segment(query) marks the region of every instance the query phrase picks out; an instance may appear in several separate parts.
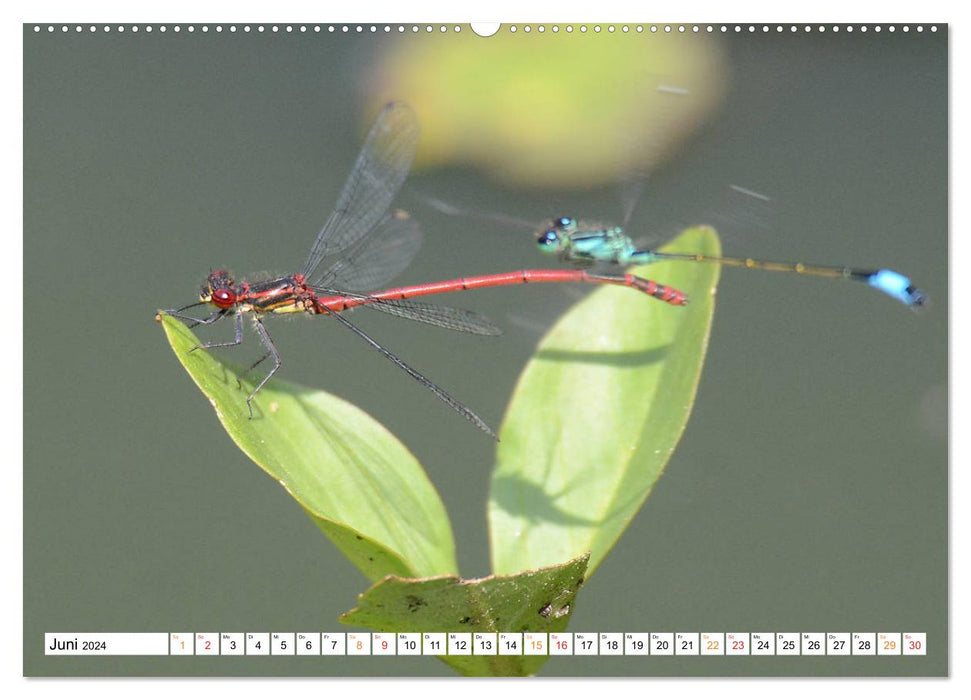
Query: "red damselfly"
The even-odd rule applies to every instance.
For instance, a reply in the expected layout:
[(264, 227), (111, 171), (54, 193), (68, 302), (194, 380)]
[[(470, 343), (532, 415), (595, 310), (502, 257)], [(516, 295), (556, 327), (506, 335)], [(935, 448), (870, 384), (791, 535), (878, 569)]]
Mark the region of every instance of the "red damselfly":
[[(400, 273), (415, 256), (420, 245), (420, 230), (407, 213), (388, 210), (407, 175), (418, 144), (418, 124), (414, 112), (404, 103), (391, 103), (384, 108), (370, 131), (334, 210), (317, 236), (300, 273), (258, 281), (237, 281), (226, 270), (211, 271), (196, 303), (165, 312), (195, 325), (208, 325), (227, 317), (235, 318), (235, 338), (228, 342), (205, 343), (194, 349), (233, 347), (243, 343), (243, 315), (251, 314), (256, 332), (266, 352), (247, 371), (271, 358), (273, 366), (245, 399), (252, 419), (254, 397), (281, 366), (281, 359), (262, 321), (268, 314), (303, 313), (334, 318), (494, 439), (496, 435), (480, 417), (369, 336), (340, 313), (358, 305), (443, 328), (483, 335), (497, 335), (502, 332), (491, 320), (471, 311), (410, 301), (414, 297), (464, 290), (539, 282), (583, 282), (627, 286), (673, 305), (687, 304), (687, 297), (676, 289), (628, 274), (597, 274), (583, 270), (521, 270), (373, 291)], [(216, 307), (212, 314), (202, 319), (187, 315), (184, 311), (204, 304)]]

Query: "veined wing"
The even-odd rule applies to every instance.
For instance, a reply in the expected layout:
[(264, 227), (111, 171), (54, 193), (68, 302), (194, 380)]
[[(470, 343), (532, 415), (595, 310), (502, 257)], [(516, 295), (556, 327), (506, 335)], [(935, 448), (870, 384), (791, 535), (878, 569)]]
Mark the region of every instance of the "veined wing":
[(416, 116), (409, 106), (395, 101), (384, 108), (369, 132), (360, 154), (342, 191), (335, 209), (317, 236), (301, 273), (309, 279), (324, 258), (341, 252), (352, 246), (374, 229), (385, 216), (388, 208), (406, 178), (417, 148), (419, 128)]
[(452, 330), (480, 335), (496, 336), (502, 334), (502, 329), (485, 316), (469, 310), (445, 306), (428, 304), (405, 300), (382, 300), (377, 303), (365, 305), (369, 307), (396, 316)]
[(415, 321), (452, 330), (474, 334), (493, 336), (502, 334), (502, 329), (484, 315), (468, 310), (446, 306), (429, 304), (405, 299), (382, 299), (363, 294), (348, 293), (342, 290), (323, 288), (314, 288), (322, 296), (339, 296), (351, 299), (357, 299), (364, 302), (352, 308), (361, 307), (375, 309), (388, 314)]
[(372, 234), (360, 239), (351, 249), (344, 252), (323, 271), (308, 282), (312, 285), (331, 288), (344, 291), (370, 291), (382, 286), (402, 272), (411, 262), (421, 246), (421, 232), (416, 222), (406, 212), (399, 210), (386, 216), (375, 228)]

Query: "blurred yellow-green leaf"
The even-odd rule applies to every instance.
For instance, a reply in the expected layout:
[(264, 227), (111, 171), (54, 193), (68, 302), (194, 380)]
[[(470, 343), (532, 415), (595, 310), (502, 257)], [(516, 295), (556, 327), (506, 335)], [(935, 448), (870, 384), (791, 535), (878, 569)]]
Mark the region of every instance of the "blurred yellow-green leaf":
[(544, 187), (590, 187), (616, 182), (624, 173), (649, 171), (703, 121), (719, 103), (725, 81), (721, 51), (711, 37), (687, 35), (614, 30), (560, 31), (513, 33), (505, 26), (489, 39), (476, 36), (465, 26), (460, 34), (400, 36), (382, 56), (368, 82), (371, 112), (389, 100), (407, 100), (416, 110), (424, 130), (416, 167), (450, 164), (474, 164), (509, 182)]

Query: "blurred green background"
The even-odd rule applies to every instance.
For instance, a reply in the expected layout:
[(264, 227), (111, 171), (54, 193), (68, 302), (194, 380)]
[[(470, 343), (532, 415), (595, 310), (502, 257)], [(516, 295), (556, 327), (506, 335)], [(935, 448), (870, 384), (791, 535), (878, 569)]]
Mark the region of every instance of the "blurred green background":
[[(424, 225), (425, 246), (402, 283), (546, 265), (526, 232), (476, 220), (447, 217), (423, 206), (417, 193), (541, 222), (561, 213), (617, 221), (624, 211), (617, 183), (650, 172), (629, 229), (656, 244), (688, 224), (716, 225), (727, 254), (901, 269), (930, 294), (932, 306), (919, 315), (862, 286), (731, 269), (722, 276), (710, 349), (693, 415), (664, 476), (621, 541), (579, 595), (572, 631), (924, 631), (927, 657), (577, 658), (549, 661), (543, 675), (929, 675), (947, 672), (947, 241), (948, 211), (947, 32), (741, 32), (716, 39), (681, 35), (573, 36), (433, 34), (221, 31), (36, 33), (24, 27), (24, 533), (24, 668), (26, 675), (453, 675), (432, 658), (46, 658), (42, 653), (43, 632), (348, 631), (335, 620), (368, 585), (291, 499), (236, 449), (166, 344), (154, 310), (192, 302), (211, 267), (228, 267), (240, 274), (295, 272), (336, 199), (378, 103), (392, 96), (412, 100), (427, 127), (419, 166), (399, 201)], [(383, 422), (415, 452), (440, 492), (453, 521), (462, 576), (489, 574), (485, 508), (494, 444), (350, 334), (321, 318), (269, 326), (284, 359), (283, 377), (347, 397)], [(584, 290), (551, 286), (483, 291), (442, 301), (486, 313), (508, 330), (502, 339), (466, 337), (362, 312), (354, 316), (379, 339), (497, 427), (517, 376), (543, 331)], [(232, 358), (241, 363), (259, 356), (251, 338)], [(671, 54), (699, 57), (683, 75)], [(770, 201), (742, 194), (731, 185), (768, 195)], [(213, 329), (213, 339), (232, 337), (227, 326)]]

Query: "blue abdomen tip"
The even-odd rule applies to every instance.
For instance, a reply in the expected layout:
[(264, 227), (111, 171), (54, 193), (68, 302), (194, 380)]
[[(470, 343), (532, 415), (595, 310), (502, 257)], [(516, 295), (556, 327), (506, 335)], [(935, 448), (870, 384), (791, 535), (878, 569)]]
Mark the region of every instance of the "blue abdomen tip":
[(918, 289), (914, 287), (909, 278), (893, 270), (885, 269), (870, 275), (867, 281), (869, 285), (910, 306), (922, 306), (926, 300), (926, 295)]

